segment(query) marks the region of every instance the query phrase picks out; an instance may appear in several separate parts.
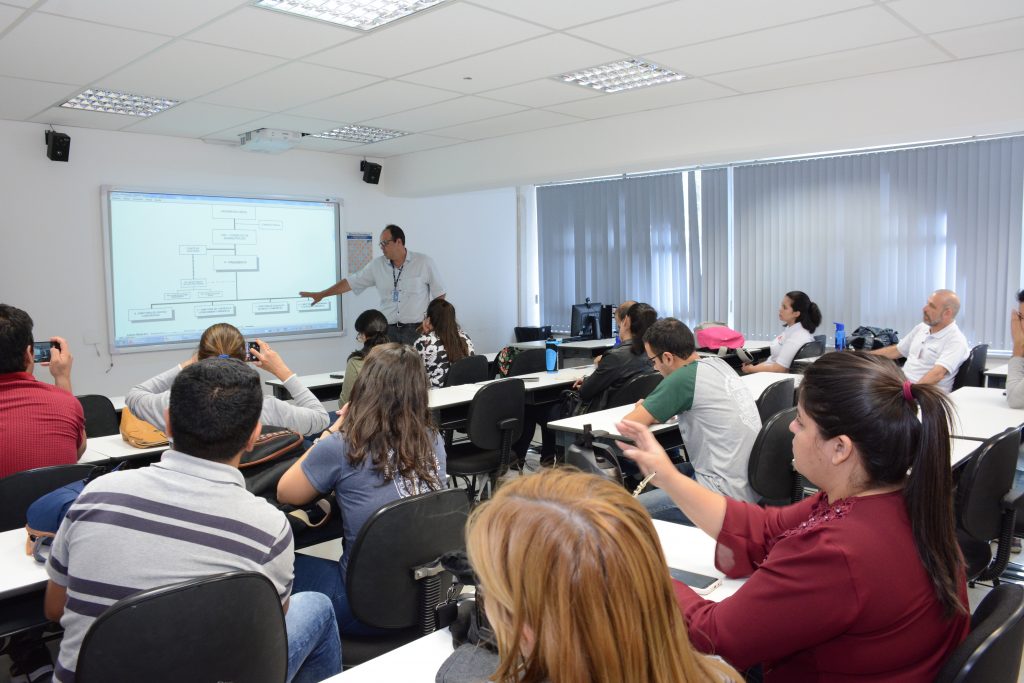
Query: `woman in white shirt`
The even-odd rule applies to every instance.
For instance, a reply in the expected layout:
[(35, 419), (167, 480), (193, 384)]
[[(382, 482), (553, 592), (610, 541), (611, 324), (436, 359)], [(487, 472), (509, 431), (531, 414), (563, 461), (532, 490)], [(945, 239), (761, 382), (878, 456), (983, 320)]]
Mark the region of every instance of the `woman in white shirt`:
[(779, 311), (779, 318), (785, 326), (783, 333), (776, 337), (769, 347), (770, 355), (769, 359), (759, 364), (744, 364), (741, 369), (744, 373), (767, 372), (787, 373), (796, 354), (804, 344), (813, 341), (813, 333), (820, 324), (822, 317), (818, 307), (803, 291), (791, 291), (784, 296)]

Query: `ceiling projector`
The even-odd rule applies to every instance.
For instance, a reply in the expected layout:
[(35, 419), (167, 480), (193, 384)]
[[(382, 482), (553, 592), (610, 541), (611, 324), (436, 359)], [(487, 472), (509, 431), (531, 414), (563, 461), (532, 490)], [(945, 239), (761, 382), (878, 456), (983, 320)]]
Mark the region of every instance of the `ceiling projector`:
[(248, 151), (274, 154), (283, 152), (295, 147), (304, 135), (298, 132), (265, 128), (260, 128), (240, 135), (240, 143), (242, 148)]

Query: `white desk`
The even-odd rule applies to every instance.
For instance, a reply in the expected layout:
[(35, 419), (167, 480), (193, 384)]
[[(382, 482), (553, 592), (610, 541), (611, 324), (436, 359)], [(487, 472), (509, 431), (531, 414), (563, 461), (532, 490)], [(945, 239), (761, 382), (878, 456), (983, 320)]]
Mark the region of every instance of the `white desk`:
[(750, 374), (742, 375), (740, 379), (750, 392), (755, 401), (758, 399), (765, 389), (778, 382), (790, 379), (794, 379), (794, 387), (798, 386), (803, 376), (783, 373), (759, 372)]
[[(529, 402), (536, 402), (538, 395), (551, 393), (545, 390), (559, 390), (592, 373), (595, 366), (589, 365), (561, 370), (553, 373), (541, 372), (518, 376), (523, 381)], [(429, 408), (433, 410), (444, 409), (471, 402), (476, 393), (485, 385), (513, 378), (503, 378), (452, 387), (434, 388), (429, 389), (428, 402)]]
[(115, 412), (120, 414), (122, 410), (126, 407), (125, 400), (125, 396), (110, 396), (109, 399), (113, 405)]
[[(574, 442), (576, 435), (583, 434), (585, 425), (591, 425), (593, 432), (602, 431), (607, 433), (603, 438), (618, 439), (623, 438), (615, 426), (635, 407), (631, 404), (548, 422), (548, 427), (556, 432), (557, 443), (566, 449)], [(655, 436), (665, 435), (669, 437), (678, 437), (678, 428), (673, 418), (671, 422), (651, 425), (650, 429)]]
[(1024, 424), (1024, 409), (1012, 409), (1008, 407), (1005, 394), (1003, 390), (973, 387), (964, 387), (951, 393), (950, 397), (956, 409), (957, 417), (953, 425), (953, 436), (985, 440), (1011, 427), (1015, 428)]
[(965, 461), (977, 451), (981, 447), (982, 442), (976, 440), (953, 437), (951, 440), (951, 467), (955, 468)]
[[(384, 681), (401, 681), (405, 683), (433, 683), (437, 670), (453, 651), (450, 631), (444, 629), (423, 637), (413, 642), (328, 679), (323, 683), (378, 683)], [(715, 542), (698, 529), (666, 522), (654, 521), (654, 525), (662, 545), (669, 566), (712, 576), (723, 577), (722, 573), (715, 569), (713, 559)], [(742, 584), (744, 580), (724, 579), (722, 585), (706, 596), (709, 600), (719, 601), (735, 593)]]
[(145, 449), (136, 448), (127, 443), (120, 434), (99, 437), (88, 438), (86, 449), (79, 461), (86, 463), (112, 459), (118, 459), (150, 453), (156, 453), (169, 449), (168, 445)]
[[(336, 400), (340, 395), (344, 377), (344, 370), (339, 370), (325, 373), (301, 376), (297, 378), (321, 401), (330, 400)], [(275, 378), (264, 383), (271, 387), (275, 397), (281, 400), (287, 400), (291, 398), (290, 394), (284, 387), (283, 382)]]
[(0, 598), (8, 597), (40, 589), (44, 586), (48, 578), (43, 564), (36, 563), (31, 555), (26, 555), (25, 551), (26, 533), (23, 528), (0, 532), (0, 588)]
[(997, 387), (1001, 388), (1006, 386), (1005, 385), (1008, 373), (1008, 363), (989, 368), (985, 370), (986, 382), (986, 386), (991, 387)]

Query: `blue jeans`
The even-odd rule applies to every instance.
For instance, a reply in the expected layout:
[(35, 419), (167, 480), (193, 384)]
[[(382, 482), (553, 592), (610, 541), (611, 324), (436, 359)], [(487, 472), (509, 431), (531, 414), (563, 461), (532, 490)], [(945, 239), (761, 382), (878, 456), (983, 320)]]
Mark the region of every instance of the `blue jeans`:
[(311, 592), (300, 592), (291, 594), (285, 619), (288, 647), (287, 682), (292, 683), (316, 683), (341, 672), (341, 646), (331, 601), (322, 594)]
[(295, 558), (293, 591), (313, 591), (326, 595), (333, 605), (339, 633), (347, 635), (364, 636), (383, 634), (389, 631), (369, 626), (361, 622), (353, 615), (348, 599), (346, 586), (341, 574), (338, 562), (296, 553)]
[[(653, 519), (671, 522), (691, 526), (696, 526), (678, 507), (664, 490), (656, 489), (639, 495), (637, 499), (647, 510)], [(685, 462), (678, 465), (677, 469), (687, 476), (694, 478), (694, 469), (690, 463)]]

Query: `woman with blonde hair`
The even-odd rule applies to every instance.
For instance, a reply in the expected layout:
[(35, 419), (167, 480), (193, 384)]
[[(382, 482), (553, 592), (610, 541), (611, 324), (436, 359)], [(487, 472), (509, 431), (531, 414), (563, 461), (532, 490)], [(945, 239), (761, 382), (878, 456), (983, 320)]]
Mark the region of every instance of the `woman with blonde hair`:
[[(241, 332), (233, 325), (226, 323), (216, 323), (205, 330), (201, 336), (196, 353), (190, 358), (168, 370), (132, 388), (125, 397), (126, 406), (137, 417), (153, 425), (162, 432), (166, 430), (165, 412), (170, 404), (170, 388), (179, 372), (190, 364), (210, 358), (232, 358), (245, 362), (247, 354), (246, 342)], [(254, 339), (259, 347), (250, 350), (255, 366), (271, 373), (280, 380), (293, 399), (291, 403), (269, 396), (264, 397), (260, 420), (262, 424), (289, 429), (305, 436), (318, 434), (330, 424), (328, 413), (319, 401), (268, 343), (260, 339)]]
[(682, 617), (675, 604), (669, 570), (652, 522), (643, 507), (622, 488), (593, 475), (560, 468), (509, 482), (472, 514), (467, 529), (467, 553), (478, 578), (485, 610), (497, 639), (500, 661), (494, 680), (503, 683), (567, 683), (579, 681), (648, 683), (721, 682), (743, 680), (737, 672), (720, 660), (696, 653), (690, 644)]

